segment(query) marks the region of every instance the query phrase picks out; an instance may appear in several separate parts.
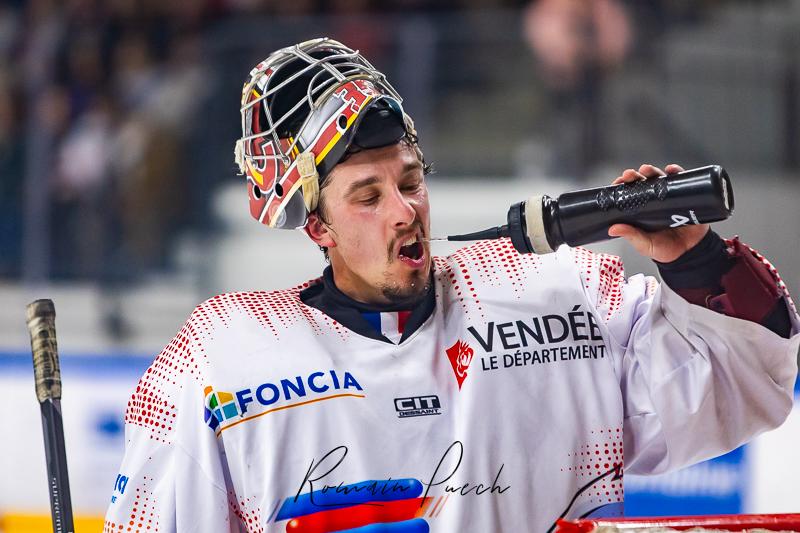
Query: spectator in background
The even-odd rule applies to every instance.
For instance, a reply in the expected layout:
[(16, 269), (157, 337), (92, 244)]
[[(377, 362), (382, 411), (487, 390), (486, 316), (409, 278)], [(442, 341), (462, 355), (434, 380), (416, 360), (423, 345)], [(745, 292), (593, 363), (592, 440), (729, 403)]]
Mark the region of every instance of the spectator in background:
[(129, 110), (120, 129), (117, 145), (116, 172), (118, 176), (119, 208), (125, 263), (132, 262), (141, 268), (149, 269), (164, 267), (174, 235), (188, 220), (194, 191), (190, 179), (191, 139), (202, 113), (202, 106), (208, 93), (208, 75), (199, 60), (199, 43), (193, 34), (183, 34), (175, 38), (163, 65), (156, 64), (148, 51), (146, 42), (140, 35), (122, 42), (116, 60), (116, 88)]
[(583, 178), (592, 165), (602, 157), (601, 111), (603, 82), (606, 75), (622, 63), (630, 46), (631, 36), (631, 22), (624, 5), (618, 0), (536, 0), (527, 7), (524, 16), (524, 35), (537, 60), (543, 81), (549, 93), (550, 133), (555, 143), (549, 171), (553, 175)]
[(52, 234), (54, 275), (67, 278), (96, 279), (101, 275), (106, 256), (108, 220), (106, 210), (108, 205), (111, 150), (113, 135), (111, 103), (107, 97), (96, 96), (91, 99), (87, 109), (72, 124), (57, 151), (52, 198)]
[[(129, 280), (148, 270), (161, 268), (168, 262), (167, 246), (181, 224), (188, 219), (189, 172), (182, 171), (181, 164), (190, 158), (185, 149), (192, 134), (193, 115), (199, 110), (207, 93), (207, 72), (202, 68), (196, 32), (210, 3), (205, 1), (193, 2), (177, 7), (155, 2), (118, 1), (108, 5), (94, 0), (73, 0), (64, 4), (36, 0), (11, 13), (19, 28), (25, 97), (40, 110), (41, 124), (27, 128), (36, 141), (53, 160), (37, 164), (48, 194), (51, 274), (58, 279), (110, 280), (109, 271), (116, 271), (111, 278)], [(14, 194), (9, 188), (14, 184), (3, 182), (3, 198)], [(5, 50), (16, 42), (11, 38), (0, 40)], [(22, 212), (13, 215), (14, 223), (21, 226)], [(33, 126), (32, 118), (22, 116), (23, 122)], [(0, 12), (0, 28), (8, 17)], [(7, 142), (2, 142), (3, 154), (8, 151)], [(19, 164), (26, 168), (24, 154)], [(20, 196), (15, 205), (24, 205)]]
[(120, 218), (122, 265), (140, 270), (159, 264), (165, 251), (162, 244), (169, 229), (163, 225), (163, 210), (172, 207), (159, 200), (163, 197), (161, 187), (170, 190), (177, 175), (175, 160), (180, 156), (171, 136), (162, 132), (148, 111), (159, 93), (160, 73), (150, 51), (146, 37), (142, 34), (132, 34), (122, 40), (115, 51), (114, 64), (114, 86), (120, 102), (127, 112), (122, 115), (116, 148), (115, 168), (117, 179), (117, 211)]
[(102, 22), (86, 2), (75, 2), (69, 6), (66, 28), (56, 61), (57, 81), (64, 89), (70, 120), (63, 138), (57, 139), (52, 151), (56, 159), (53, 165), (51, 196), (51, 241), (52, 275), (61, 279), (96, 279), (102, 271), (107, 243), (108, 222), (105, 211), (109, 194), (109, 148), (113, 132), (110, 100), (104, 94), (105, 75), (102, 56)]
[(20, 265), (22, 238), (22, 196), (24, 172), (23, 164), (24, 150), (18, 112), (20, 100), (10, 81), (8, 72), (0, 69), (0, 177), (0, 249), (0, 278), (18, 276), (20, 272)]

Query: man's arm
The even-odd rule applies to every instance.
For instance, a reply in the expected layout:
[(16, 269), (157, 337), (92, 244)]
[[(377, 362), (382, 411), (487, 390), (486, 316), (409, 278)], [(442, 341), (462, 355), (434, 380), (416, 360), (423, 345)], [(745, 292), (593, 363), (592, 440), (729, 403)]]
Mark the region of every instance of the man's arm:
[[(614, 225), (608, 235), (625, 237), (639, 253), (658, 262), (665, 282), (650, 301), (640, 295), (628, 297), (639, 310), (618, 325), (618, 335), (625, 336), (621, 382), (626, 414), (626, 465), (635, 472), (655, 473), (695, 462), (731, 450), (761, 432), (778, 426), (791, 411), (800, 337), (800, 319), (776, 270), (764, 258), (735, 239), (723, 244), (707, 225), (687, 226), (649, 233), (627, 225)], [(644, 164), (637, 171), (628, 168), (614, 183), (626, 182), (664, 174), (663, 170)], [(678, 165), (667, 165), (667, 173), (683, 171)]]
[(793, 315), (794, 335), (787, 340), (757, 323), (728, 316), (690, 303), (670, 289), (668, 285), (662, 283), (646, 310), (632, 323), (629, 341), (623, 352), (620, 378), (624, 409), (624, 438), (626, 467), (631, 473), (656, 474), (686, 466), (730, 451), (762, 432), (778, 427), (790, 413), (793, 405), (793, 388), (797, 373), (797, 356), (800, 340), (797, 317)]
[(709, 231), (700, 243), (671, 263), (656, 263), (663, 281), (682, 297), (691, 303), (734, 317), (758, 323), (785, 338), (790, 337), (792, 327), (787, 302), (784, 298), (785, 288), (775, 270), (758, 254), (736, 238), (724, 241), (714, 231)]
[(191, 320), (157, 357), (140, 380), (129, 401), (125, 417), (126, 449), (107, 512), (104, 531), (132, 530), (171, 531), (238, 531), (238, 525), (230, 510), (223, 472), (223, 467), (213, 429), (204, 423), (204, 402), (202, 376), (199, 353), (194, 350), (195, 340)]
[[(795, 312), (776, 270), (761, 256), (737, 240), (723, 241), (705, 224), (671, 228), (656, 232), (646, 232), (629, 225), (618, 224), (609, 228), (609, 235), (625, 238), (638, 253), (652, 259), (658, 266), (662, 279), (674, 290), (688, 301), (727, 315), (761, 324), (785, 338), (790, 337), (791, 327), (790, 314)], [(617, 184), (663, 175), (664, 171), (652, 165), (640, 165), (639, 170), (627, 169), (612, 183)], [(671, 164), (666, 166), (666, 173), (683, 172), (682, 166)]]
[[(793, 387), (797, 372), (796, 358), (800, 344), (800, 321), (794, 311), (790, 313), (793, 337), (784, 338), (758, 323), (726, 315), (689, 302), (665, 284), (660, 285), (652, 278), (636, 274), (626, 280), (620, 259), (575, 249), (576, 263), (584, 265), (580, 274), (588, 295), (606, 332), (606, 343), (619, 379), (624, 413), (625, 471), (642, 474), (661, 473), (724, 453), (740, 445), (759, 433), (780, 425), (793, 407)], [(793, 310), (786, 296), (781, 296), (780, 303)]]

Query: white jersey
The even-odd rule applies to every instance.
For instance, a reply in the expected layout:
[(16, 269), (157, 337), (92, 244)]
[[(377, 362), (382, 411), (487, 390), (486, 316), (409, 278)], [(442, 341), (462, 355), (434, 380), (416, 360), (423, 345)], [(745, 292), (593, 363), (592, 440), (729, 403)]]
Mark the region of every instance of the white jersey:
[(793, 336), (787, 340), (759, 325), (691, 305), (665, 286), (641, 274), (625, 279), (620, 258), (564, 247), (549, 256), (518, 255), (507, 240), (480, 242), (445, 258), (434, 258), (436, 310), (418, 330), (398, 345), (360, 336), (299, 299), (300, 287), (286, 291), (233, 293), (217, 296), (200, 305), (139, 382), (126, 414), (126, 451), (106, 519), (106, 531), (279, 531), (436, 532), (547, 531), (559, 517), (620, 515), (623, 501), (623, 472), (641, 474), (664, 472), (729, 451), (758, 433), (778, 426), (791, 410), (799, 341), (797, 316), (792, 312)]

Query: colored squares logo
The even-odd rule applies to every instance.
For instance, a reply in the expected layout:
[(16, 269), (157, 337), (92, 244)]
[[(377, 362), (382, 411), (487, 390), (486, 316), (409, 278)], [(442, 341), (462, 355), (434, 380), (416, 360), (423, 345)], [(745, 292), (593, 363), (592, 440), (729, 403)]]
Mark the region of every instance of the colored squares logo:
[(238, 416), (238, 411), (237, 407), (235, 403), (227, 403), (223, 405), (222, 410), (224, 414), (225, 419), (231, 418), (237, 416)]
[(240, 412), (232, 393), (221, 391), (214, 391), (212, 386), (205, 387), (205, 400), (204, 419), (206, 424), (210, 427), (215, 430), (223, 421), (240, 416)]

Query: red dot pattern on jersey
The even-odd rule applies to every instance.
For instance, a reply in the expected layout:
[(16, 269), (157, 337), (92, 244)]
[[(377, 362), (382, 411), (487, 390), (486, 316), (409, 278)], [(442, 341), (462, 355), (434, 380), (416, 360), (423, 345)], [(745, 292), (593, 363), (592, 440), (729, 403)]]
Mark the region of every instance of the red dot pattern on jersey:
[(457, 300), (468, 314), (472, 311), (485, 318), (479, 292), (482, 287), (510, 287), (517, 299), (521, 298), (531, 283), (530, 278), (531, 269), (538, 273), (539, 256), (518, 254), (508, 238), (494, 240), (480, 241), (457, 251), (448, 257), (434, 257), (435, 273), (442, 283), (443, 289), (446, 293), (445, 301)]
[(263, 533), (264, 529), (262, 525), (261, 512), (260, 508), (252, 504), (251, 498), (238, 499), (233, 491), (228, 491), (228, 503), (233, 513), (239, 518), (240, 522), (248, 533)]
[(182, 376), (187, 376), (201, 381), (199, 364), (206, 364), (205, 356), (197, 340), (197, 333), (190, 320), (156, 358), (139, 381), (135, 390), (128, 401), (125, 417), (126, 424), (139, 426), (149, 431), (151, 439), (167, 443), (171, 442), (176, 416), (176, 399), (183, 385)]
[(468, 294), (471, 298), (467, 300), (464, 295), (464, 280), (461, 276), (463, 269), (466, 273), (466, 269), (460, 264), (452, 262), (452, 256), (446, 258), (438, 257), (434, 257), (434, 265), (435, 271), (441, 283), (443, 295), (442, 296), (445, 302), (456, 300), (460, 303), (466, 314), (469, 314), (471, 309), (468, 304), (473, 303), (476, 311), (480, 313), (481, 317), (485, 317), (483, 311), (473, 285), (468, 286), (470, 289)]
[(239, 319), (244, 316), (255, 320), (278, 339), (283, 329), (303, 320), (317, 336), (335, 331), (345, 341), (351, 333), (330, 317), (302, 303), (299, 296), (300, 292), (320, 280), (314, 280), (287, 290), (270, 292), (242, 292), (223, 294), (212, 298), (197, 307), (190, 318), (178, 334), (159, 354), (140, 380), (128, 403), (125, 418), (126, 424), (136, 425), (149, 430), (151, 439), (170, 444), (176, 415), (176, 399), (184, 383), (183, 377), (187, 376), (197, 380), (203, 387), (200, 365), (208, 364), (202, 340), (221, 326), (228, 327), (235, 316)]
[(198, 308), (197, 312), (206, 319), (207, 328), (211, 328), (210, 319), (215, 317), (225, 326), (229, 325), (233, 315), (252, 317), (275, 337), (280, 338), (283, 329), (304, 321), (316, 335), (323, 335), (335, 331), (344, 341), (349, 337), (349, 331), (327, 315), (308, 306), (301, 301), (299, 292), (321, 281), (316, 279), (290, 289), (268, 292), (262, 291), (227, 293), (211, 298)]
[[(579, 268), (584, 286), (588, 292), (597, 290), (597, 310), (606, 310), (604, 320), (609, 321), (616, 312), (622, 307), (623, 299), (622, 287), (625, 281), (623, 263), (619, 257), (607, 254), (595, 253), (577, 246), (574, 250), (574, 259)], [(598, 280), (598, 287), (593, 289), (591, 279), (596, 276)]]
[[(792, 312), (796, 314), (797, 310), (795, 305), (790, 295), (786, 286), (776, 268), (772, 265), (770, 261), (753, 248), (743, 243), (742, 243), (752, 254), (758, 261), (765, 265), (776, 283), (781, 294), (785, 297)], [(729, 253), (733, 252), (733, 239), (726, 239), (725, 242)]]
[(146, 476), (142, 476), (141, 486), (136, 488), (133, 498), (131, 510), (127, 521), (123, 522), (104, 521), (103, 533), (136, 532), (155, 532), (159, 531), (159, 526), (158, 517), (155, 512), (155, 499), (147, 487), (148, 483), (153, 482), (152, 478)]
[(567, 466), (561, 469), (562, 472), (573, 472), (578, 481), (578, 485), (582, 486), (601, 475), (613, 470), (618, 469), (596, 482), (582, 495), (589, 498), (589, 503), (604, 504), (624, 501), (624, 494), (622, 473), (623, 459), (623, 445), (621, 428), (604, 428), (597, 430), (591, 431), (591, 441), (581, 446), (575, 452), (566, 454), (569, 458)]

